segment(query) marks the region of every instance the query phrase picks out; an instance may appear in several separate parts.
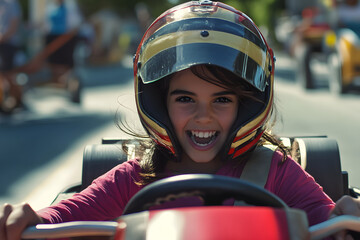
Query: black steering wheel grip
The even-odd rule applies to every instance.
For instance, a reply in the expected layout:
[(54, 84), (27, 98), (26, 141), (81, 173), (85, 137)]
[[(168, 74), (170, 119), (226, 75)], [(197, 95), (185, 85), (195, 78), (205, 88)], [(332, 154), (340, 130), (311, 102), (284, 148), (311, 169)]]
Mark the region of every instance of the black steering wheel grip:
[(236, 200), (243, 201), (249, 204), (257, 206), (266, 206), (278, 208), (287, 208), (287, 206), (280, 198), (264, 189), (246, 181), (236, 178), (218, 175), (202, 174), (185, 174), (159, 180), (145, 187), (132, 197), (126, 206), (123, 214), (129, 214), (147, 210), (152, 206), (161, 204), (164, 202), (174, 200), (174, 199), (186, 196), (198, 196), (203, 200), (205, 206), (218, 205), (222, 205), (224, 200), (232, 198)]

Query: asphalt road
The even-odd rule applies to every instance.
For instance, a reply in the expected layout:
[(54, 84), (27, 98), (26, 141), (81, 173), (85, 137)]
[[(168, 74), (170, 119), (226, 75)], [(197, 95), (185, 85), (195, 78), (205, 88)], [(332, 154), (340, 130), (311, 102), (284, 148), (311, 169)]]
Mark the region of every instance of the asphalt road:
[(324, 135), (337, 140), (339, 147), (342, 164), (342, 169), (349, 172), (350, 185), (355, 186), (360, 186), (360, 176), (358, 172), (360, 169), (360, 158), (357, 150), (360, 148), (360, 142), (359, 138), (360, 130), (360, 91), (355, 91), (341, 96), (337, 96), (329, 92), (327, 80), (328, 76), (328, 72), (324, 65), (315, 62), (313, 66), (317, 73), (318, 85), (317, 89), (304, 91), (295, 81), (294, 69), (297, 63), (281, 54), (278, 56), (276, 76), (277, 82), (275, 86), (276, 102), (280, 114), (280, 118), (275, 130), (282, 135)]
[[(116, 116), (124, 114), (119, 111), (125, 107), (126, 113), (134, 116), (132, 71), (129, 60), (128, 64), (81, 69), (85, 87), (81, 106), (70, 103), (66, 98), (48, 90), (31, 91), (27, 94), (28, 104), (28, 109), (11, 117), (0, 117), (0, 204), (7, 202), (15, 203), (24, 201), (28, 201), (37, 209), (49, 204), (59, 191), (73, 183), (80, 181), (82, 152), (85, 145), (100, 143), (101, 137), (120, 137), (124, 135), (115, 127)], [(277, 124), (274, 131), (281, 135), (325, 135), (338, 141), (342, 162), (342, 168), (350, 173), (350, 185), (360, 186), (360, 177), (357, 173), (360, 169), (360, 163), (357, 150), (360, 146), (358, 136), (360, 132), (360, 94), (352, 93), (339, 97), (330, 94), (327, 87), (327, 71), (322, 64), (313, 64), (320, 80), (317, 90), (305, 91), (296, 83), (294, 70), (296, 63), (285, 55), (278, 52), (276, 70), (275, 101), (279, 112)], [(138, 126), (136, 120), (131, 119), (130, 122)]]
[(55, 90), (50, 88), (38, 88), (27, 91), (25, 95), (26, 109), (9, 116), (0, 116), (0, 204), (7, 202), (16, 203), (24, 201), (29, 201), (40, 206), (48, 205), (58, 192), (70, 184), (80, 181), (83, 148), (89, 144), (98, 144), (104, 136), (118, 138), (124, 136), (115, 123), (125, 107), (133, 109), (133, 84), (132, 71), (129, 60), (121, 64), (116, 64), (109, 66), (84, 67), (77, 69), (84, 83), (81, 105), (71, 103), (64, 91)]

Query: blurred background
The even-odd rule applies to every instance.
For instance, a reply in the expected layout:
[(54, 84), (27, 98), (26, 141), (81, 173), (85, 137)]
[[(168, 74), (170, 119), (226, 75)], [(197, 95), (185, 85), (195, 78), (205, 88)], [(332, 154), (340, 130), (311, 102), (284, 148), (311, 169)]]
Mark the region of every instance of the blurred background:
[[(174, 0), (135, 0), (131, 1), (115, 0), (0, 0), (0, 203), (30, 202), (36, 210), (49, 205), (59, 192), (81, 179), (83, 149), (87, 144), (100, 144), (102, 138), (118, 138), (127, 137), (116, 126), (119, 117), (125, 117), (134, 128), (140, 128), (134, 105), (132, 59), (142, 35), (151, 22), (166, 9), (186, 1)], [(338, 141), (342, 162), (342, 169), (349, 172), (351, 186), (360, 186), (360, 163), (357, 150), (360, 146), (360, 97), (359, 93), (360, 79), (360, 2), (354, 0), (230, 0), (225, 2), (243, 11), (255, 21), (274, 50), (276, 58), (275, 79), (275, 93), (278, 116), (274, 131), (281, 136), (327, 136)]]

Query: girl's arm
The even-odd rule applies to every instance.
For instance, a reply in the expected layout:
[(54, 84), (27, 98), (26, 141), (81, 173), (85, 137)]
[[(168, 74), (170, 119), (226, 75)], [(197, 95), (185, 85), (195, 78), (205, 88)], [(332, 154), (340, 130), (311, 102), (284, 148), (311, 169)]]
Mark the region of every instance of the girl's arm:
[(81, 192), (74, 195), (70, 198), (62, 201), (57, 204), (41, 210), (38, 213), (46, 223), (56, 223), (72, 221), (103, 221), (112, 220), (120, 216), (128, 201), (140, 188), (135, 182), (139, 180), (139, 174), (140, 168), (136, 160), (129, 161), (115, 167), (111, 170), (98, 178), (87, 188)]
[(319, 223), (328, 219), (331, 211), (335, 205), (333, 201), (324, 193), (322, 187), (318, 184), (316, 182), (313, 177), (303, 170), (300, 165), (289, 157), (281, 164), (281, 159), (282, 155), (278, 152), (274, 154), (274, 158), (271, 167), (268, 180), (265, 188), (272, 192), (281, 198), (289, 207), (304, 210), (307, 214), (310, 226)]

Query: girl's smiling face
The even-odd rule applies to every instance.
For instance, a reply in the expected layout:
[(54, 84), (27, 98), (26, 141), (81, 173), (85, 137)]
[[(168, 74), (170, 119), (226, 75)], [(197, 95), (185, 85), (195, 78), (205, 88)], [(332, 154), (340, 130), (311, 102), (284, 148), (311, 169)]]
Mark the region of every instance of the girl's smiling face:
[(175, 74), (170, 81), (167, 97), (167, 102), (168, 112), (179, 142), (183, 150), (182, 160), (191, 160), (197, 163), (207, 163), (211, 161), (216, 157), (226, 140), (230, 129), (237, 115), (238, 107), (238, 99), (234, 92), (216, 85), (210, 83), (198, 77), (192, 73), (190, 69), (186, 69)]

